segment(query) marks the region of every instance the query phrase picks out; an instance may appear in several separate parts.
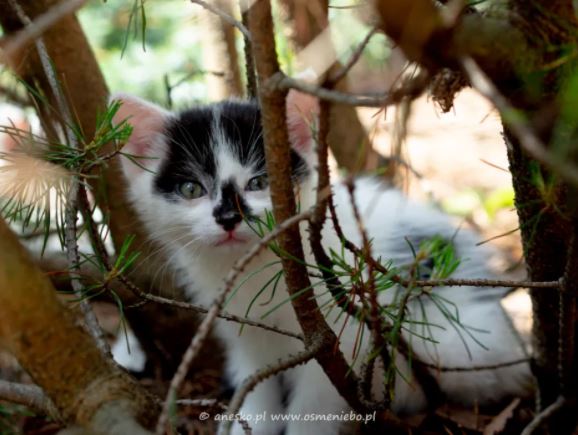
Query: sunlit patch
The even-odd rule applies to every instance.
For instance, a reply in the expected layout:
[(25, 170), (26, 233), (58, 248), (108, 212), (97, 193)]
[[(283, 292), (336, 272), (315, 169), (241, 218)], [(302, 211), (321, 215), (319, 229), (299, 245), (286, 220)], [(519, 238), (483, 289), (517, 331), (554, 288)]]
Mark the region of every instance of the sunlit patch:
[(3, 202), (7, 200), (18, 204), (23, 207), (47, 210), (55, 203), (64, 203), (70, 184), (71, 175), (65, 168), (36, 157), (20, 152), (12, 152), (10, 153), (0, 153), (0, 197)]
[(532, 346), (530, 338), (533, 325), (532, 312), (532, 302), (529, 293), (527, 289), (519, 289), (512, 292), (501, 301), (501, 305), (512, 320), (513, 326), (522, 340), (527, 352), (531, 354), (532, 352)]

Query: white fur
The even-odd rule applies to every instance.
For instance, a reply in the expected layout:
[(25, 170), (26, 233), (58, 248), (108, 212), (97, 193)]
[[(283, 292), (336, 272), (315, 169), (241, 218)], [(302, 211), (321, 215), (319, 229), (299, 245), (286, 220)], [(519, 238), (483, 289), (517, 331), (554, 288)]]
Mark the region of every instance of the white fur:
[(146, 360), (146, 356), (137, 338), (131, 330), (127, 329), (126, 334), (120, 333), (113, 345), (111, 349), (111, 352), (114, 359), (118, 364), (127, 369), (134, 372), (142, 372), (145, 368)]
[[(186, 202), (169, 203), (152, 191), (153, 174), (140, 170), (136, 176), (130, 171), (128, 195), (152, 237), (168, 248), (173, 269), (188, 279), (188, 294), (198, 303), (208, 306), (223, 286), (223, 280), (233, 264), (259, 239), (244, 221), (236, 233), (247, 242), (235, 245), (214, 246), (225, 234), (211, 214), (219, 199), (206, 197)], [(418, 339), (405, 330), (404, 335), (420, 358), (430, 363), (448, 367), (496, 364), (522, 358), (524, 353), (499, 304), (499, 290), (456, 288), (435, 288), (435, 293), (454, 301), (459, 308), (459, 316), (463, 324), (488, 331), (474, 333), (475, 338), (484, 344), (486, 350), (463, 332), (468, 352), (457, 331), (431, 302), (423, 301), (427, 316), (436, 344)], [(374, 255), (402, 264), (411, 260), (408, 249), (400, 249), (404, 236), (439, 234), (447, 238), (453, 237), (457, 253), (463, 261), (452, 277), (492, 277), (487, 266), (489, 249), (474, 246), (477, 238), (466, 230), (457, 231), (445, 215), (429, 206), (412, 202), (397, 190), (388, 189), (368, 178), (356, 181), (356, 200), (373, 243)], [(314, 360), (259, 384), (248, 396), (240, 412), (246, 415), (289, 413), (339, 414), (350, 409)], [(301, 341), (245, 325), (241, 335), (239, 325), (219, 320), (216, 326), (217, 335), (223, 340), (227, 354), (227, 374), (237, 386), (256, 370), (302, 350)], [(465, 405), (482, 404), (499, 400), (508, 395), (527, 394), (530, 382), (528, 365), (522, 364), (497, 370), (432, 373), (449, 399)], [(253, 272), (259, 271), (245, 281), (225, 308), (229, 312), (243, 317), (258, 291), (280, 270), (280, 265), (265, 266), (278, 260), (272, 252), (265, 252), (253, 259), (246, 269), (246, 278)], [(296, 332), (300, 330), (290, 304), (284, 284), (282, 280), (273, 296), (270, 288), (257, 297), (247, 317)], [(428, 400), (412, 377), (407, 362), (397, 355), (398, 368), (411, 382), (397, 377), (393, 410), (399, 413), (414, 413), (424, 409)], [(283, 423), (270, 421), (251, 424), (255, 434), (270, 435), (280, 434), (284, 426), (286, 435), (338, 434), (341, 422), (310, 422), (298, 421)], [(353, 219), (347, 191), (339, 182), (334, 189), (338, 213), (347, 235), (359, 245), (360, 237)], [(228, 153), (222, 152), (218, 170), (220, 179), (233, 179), (241, 186), (247, 183), (250, 171), (239, 166)], [(341, 333), (341, 351), (351, 360), (359, 325), (351, 320)], [(245, 199), (255, 213), (262, 216), (271, 206), (268, 192), (246, 192)], [(301, 186), (301, 207), (313, 205), (314, 176)], [(342, 250), (330, 226), (326, 224), (324, 243), (327, 249)], [(326, 317), (338, 335), (343, 327), (344, 316), (338, 317), (335, 309)], [(381, 370), (376, 370), (373, 394), (382, 398)], [(355, 364), (358, 369), (371, 344), (365, 339)], [(412, 319), (421, 320), (421, 311), (414, 301), (409, 307)], [(324, 286), (315, 286), (320, 304), (328, 299)], [(282, 404), (283, 385), (289, 392), (287, 409)], [(425, 327), (407, 325), (417, 333), (427, 335)], [(385, 304), (395, 292), (391, 288), (382, 299)], [(477, 298), (480, 292), (493, 293), (495, 297)], [(311, 264), (315, 262), (308, 251), (305, 259)], [(234, 434), (242, 433), (240, 426), (235, 423)], [(262, 319), (263, 315), (279, 304), (282, 305)], [(315, 163), (310, 150), (308, 159), (312, 167)], [(302, 237), (307, 247), (307, 232), (303, 231)]]

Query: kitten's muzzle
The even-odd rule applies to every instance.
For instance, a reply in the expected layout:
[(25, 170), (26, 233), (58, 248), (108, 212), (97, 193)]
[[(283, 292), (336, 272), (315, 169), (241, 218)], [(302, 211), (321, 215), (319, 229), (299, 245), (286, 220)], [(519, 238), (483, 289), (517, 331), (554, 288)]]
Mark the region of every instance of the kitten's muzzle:
[(219, 225), (223, 227), (224, 230), (228, 232), (234, 230), (238, 224), (242, 222), (243, 218), (239, 212), (232, 210), (226, 211), (219, 214), (216, 209), (214, 213), (215, 220)]
[(225, 231), (229, 232), (234, 230), (238, 224), (242, 222), (244, 216), (249, 215), (249, 209), (244, 200), (237, 192), (237, 187), (234, 181), (230, 180), (222, 184), (221, 191), (221, 200), (218, 206), (214, 208), (213, 213), (216, 223), (222, 227)]

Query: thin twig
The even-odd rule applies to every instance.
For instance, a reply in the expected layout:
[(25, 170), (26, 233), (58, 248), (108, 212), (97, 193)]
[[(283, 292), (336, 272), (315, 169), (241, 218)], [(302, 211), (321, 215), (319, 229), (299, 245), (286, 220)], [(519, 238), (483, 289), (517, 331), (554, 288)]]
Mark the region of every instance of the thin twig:
[(351, 56), (345, 64), (329, 78), (329, 83), (334, 84), (338, 82), (346, 76), (347, 74), (359, 60), (365, 49), (374, 35), (375, 35), (378, 30), (378, 27), (373, 27), (359, 44), (353, 52)]
[(562, 396), (559, 396), (556, 401), (547, 407), (541, 412), (535, 416), (533, 420), (525, 427), (521, 434), (522, 435), (532, 435), (536, 429), (537, 429), (543, 424), (557, 412), (566, 404), (566, 398)]
[(437, 280), (416, 280), (414, 285), (421, 287), (445, 287), (460, 286), (483, 287), (494, 287), (517, 288), (559, 288), (560, 284), (559, 281), (527, 281), (505, 280), (483, 279), (439, 279)]
[[(334, 262), (327, 254), (323, 246), (321, 233), (326, 220), (327, 212), (327, 203), (332, 200), (328, 161), (328, 135), (330, 127), (330, 116), (331, 103), (323, 100), (320, 105), (319, 122), (319, 128), (316, 136), (318, 164), (318, 179), (316, 203), (313, 216), (310, 220), (309, 231), (309, 238), (311, 249), (324, 281), (335, 302), (347, 315), (357, 319), (361, 318), (372, 333), (374, 340), (374, 346), (378, 349), (385, 367), (390, 363), (389, 352), (381, 334), (381, 320), (378, 319), (377, 327), (373, 321), (373, 317), (362, 315), (366, 306), (358, 307), (355, 302), (348, 299), (348, 295), (334, 269)], [(359, 400), (369, 404), (371, 400), (368, 395), (364, 394), (363, 378), (358, 384)], [(384, 400), (383, 405), (387, 407), (389, 402)], [(333, 86), (333, 83), (326, 82), (326, 86)], [(370, 271), (370, 283), (374, 275)], [(371, 406), (377, 408), (377, 403)], [(363, 291), (360, 296), (363, 298)]]
[(60, 415), (57, 409), (50, 399), (46, 396), (41, 388), (35, 385), (27, 385), (0, 380), (0, 400), (3, 400), (27, 406), (31, 409), (39, 413), (46, 414), (53, 418), (60, 420)]
[(333, 262), (324, 249), (322, 242), (322, 230), (326, 220), (327, 203), (332, 200), (328, 161), (328, 139), (330, 112), (330, 102), (326, 101), (322, 101), (320, 105), (319, 122), (319, 128), (316, 137), (318, 166), (317, 169), (318, 176), (317, 191), (315, 210), (310, 220), (309, 229), (309, 240), (312, 252), (326, 286), (333, 297), (334, 301), (344, 312), (353, 317), (357, 317), (361, 310), (353, 303), (349, 303), (346, 293), (339, 278), (333, 271)]
[(10, 61), (14, 54), (31, 41), (39, 38), (42, 34), (48, 30), (60, 20), (68, 15), (73, 14), (85, 4), (87, 0), (69, 0), (58, 2), (44, 13), (28, 23), (24, 28), (8, 39), (0, 51), (0, 61)]
[(500, 111), (504, 123), (518, 139), (520, 144), (529, 155), (547, 166), (556, 174), (560, 176), (573, 185), (578, 187), (578, 169), (576, 165), (570, 164), (561, 156), (559, 156), (549, 150), (532, 129), (529, 124), (516, 110), (500, 92), (488, 77), (473, 59), (469, 58), (465, 58), (460, 62), (471, 84)]
[(246, 39), (251, 40), (251, 35), (245, 25), (234, 18), (220, 9), (202, 0), (190, 0), (191, 3), (196, 4), (219, 16), (221, 19), (235, 27), (243, 34)]
[(271, 232), (266, 235), (256, 244), (242, 257), (236, 261), (226, 278), (224, 282), (224, 287), (216, 298), (208, 311), (207, 315), (200, 324), (190, 344), (182, 358), (181, 362), (172, 380), (165, 400), (163, 404), (163, 408), (156, 427), (156, 435), (163, 435), (168, 420), (169, 410), (172, 403), (176, 400), (177, 394), (190, 366), (202, 347), (228, 295), (232, 289), (237, 278), (241, 274), (252, 259), (262, 251), (268, 247), (269, 243), (289, 228), (303, 220), (307, 219), (312, 215), (312, 210), (308, 210), (293, 216), (280, 224)]
[(334, 103), (351, 105), (355, 106), (376, 107), (380, 108), (399, 103), (404, 98), (416, 98), (424, 91), (429, 83), (428, 77), (426, 73), (421, 74), (414, 79), (406, 82), (403, 86), (388, 93), (363, 95), (346, 93), (328, 89), (309, 83), (288, 77), (279, 71), (267, 81), (266, 86), (272, 89), (295, 89), (300, 91)]
[(170, 83), (170, 79), (168, 74), (164, 74), (163, 79), (165, 90), (167, 97), (167, 108), (172, 109), (173, 107), (172, 93), (174, 89), (178, 87), (193, 77), (200, 75), (213, 75), (213, 76), (225, 78), (225, 73), (220, 71), (202, 70), (195, 70), (188, 73), (183, 77), (174, 83)]
[[(360, 397), (364, 397), (367, 402), (373, 400), (372, 393), (373, 380), (375, 367), (376, 358), (372, 356), (377, 353), (375, 348), (370, 348), (364, 358), (360, 369), (360, 373), (359, 392)], [(387, 395), (388, 391), (384, 391), (384, 395)]]
[[(117, 278), (130, 290), (136, 295), (144, 300), (165, 305), (188, 310), (203, 314), (207, 314), (210, 309), (195, 304), (162, 297), (150, 294), (143, 291), (129, 280), (123, 275), (119, 275)], [(301, 334), (259, 322), (243, 317), (238, 316), (222, 311), (217, 317), (224, 320), (250, 326), (256, 327), (303, 341), (303, 337)]]
[[(236, 415), (239, 411), (247, 395), (260, 383), (272, 376), (289, 369), (308, 362), (309, 360), (313, 359), (322, 346), (322, 340), (313, 343), (305, 350), (284, 360), (281, 360), (274, 364), (265, 367), (259, 370), (255, 373), (244, 380), (243, 384), (236, 390), (230, 402), (226, 412), (229, 415)], [(225, 420), (221, 429), (220, 435), (229, 435), (233, 421), (229, 420)]]
[(76, 176), (76, 181), (72, 181), (67, 196), (67, 201), (65, 215), (65, 240), (69, 270), (70, 283), (76, 295), (79, 299), (79, 304), (89, 331), (95, 339), (98, 348), (105, 353), (109, 353), (109, 347), (104, 335), (88, 299), (84, 294), (84, 285), (82, 284), (80, 272), (80, 259), (77, 240), (77, 230), (76, 223), (78, 216), (77, 202), (80, 184)]
[[(364, 309), (368, 312), (369, 316), (364, 316), (366, 324), (371, 333), (374, 348), (378, 351), (383, 363), (384, 371), (388, 373), (392, 360), (392, 356), (383, 335), (387, 327), (382, 316), (380, 316), (380, 306), (378, 299), (377, 290), (375, 286), (375, 269), (372, 263), (368, 263), (367, 270), (368, 282), (359, 294)], [(372, 250), (368, 235), (362, 218), (355, 201), (354, 186), (353, 178), (347, 178), (346, 185), (349, 196), (349, 200), (358, 231), (361, 235), (363, 247), (362, 250), (363, 258), (372, 257)], [(394, 370), (394, 375), (389, 378), (384, 375), (384, 388), (386, 392), (392, 391), (395, 387), (396, 376)], [(386, 394), (384, 402), (389, 407), (390, 395)], [(369, 296), (369, 308), (364, 294), (366, 291)]]
[[(448, 279), (416, 280), (411, 283), (417, 287), (445, 287), (460, 286), (483, 287), (527, 288), (560, 288), (560, 281), (526, 281), (506, 280), (484, 279)], [(363, 254), (361, 250), (345, 236), (338, 219), (334, 204), (330, 199), (328, 203), (331, 217), (335, 231), (347, 250), (358, 256)], [(372, 263), (373, 267), (384, 275), (388, 275), (390, 271), (370, 255), (366, 260), (368, 263)], [(402, 286), (406, 287), (410, 284), (409, 280), (405, 279), (398, 275), (393, 275), (390, 279), (394, 282)]]
[(578, 292), (577, 287), (578, 271), (575, 266), (578, 260), (578, 239), (577, 235), (578, 231), (578, 214), (575, 210), (571, 226), (571, 234), (569, 244), (567, 250), (567, 258), (564, 272), (564, 276), (560, 281), (558, 331), (558, 362), (559, 394), (566, 396), (575, 395), (577, 382), (576, 371), (576, 352), (575, 348), (576, 340), (575, 330), (576, 326), (577, 306), (577, 298)]

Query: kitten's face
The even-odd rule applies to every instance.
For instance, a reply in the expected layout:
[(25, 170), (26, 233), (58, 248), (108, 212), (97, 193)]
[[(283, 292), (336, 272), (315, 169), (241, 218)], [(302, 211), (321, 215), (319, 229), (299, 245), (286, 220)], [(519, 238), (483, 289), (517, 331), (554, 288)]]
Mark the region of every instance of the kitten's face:
[[(191, 109), (175, 115), (134, 98), (122, 96), (123, 105), (115, 118), (117, 122), (127, 118), (134, 128), (133, 134), (122, 152), (145, 157), (138, 160), (142, 168), (124, 157), (123, 168), (129, 184), (130, 195), (152, 237), (183, 249), (245, 250), (259, 238), (255, 230), (258, 226), (257, 221), (264, 218), (266, 210), (271, 210), (268, 177), (266, 172), (260, 113), (256, 103), (229, 101), (213, 105)], [(302, 190), (311, 190), (312, 150), (310, 137), (298, 140), (293, 133), (292, 141), (299, 145), (290, 151), (293, 181)]]

